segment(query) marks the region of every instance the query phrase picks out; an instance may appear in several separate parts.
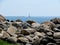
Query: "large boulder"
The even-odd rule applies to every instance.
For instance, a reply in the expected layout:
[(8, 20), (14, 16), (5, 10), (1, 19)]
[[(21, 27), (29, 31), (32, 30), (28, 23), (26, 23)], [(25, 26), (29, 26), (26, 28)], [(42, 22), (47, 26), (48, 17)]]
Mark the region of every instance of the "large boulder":
[(15, 34), (17, 30), (14, 26), (10, 26), (7, 31), (10, 35), (15, 35)]
[(31, 28), (27, 28), (29, 29), (24, 29), (20, 32), (25, 35), (34, 34), (32, 33), (36, 32), (36, 30)]
[(6, 21), (5, 17), (3, 17), (0, 13), (0, 21), (4, 22), (5, 21)]

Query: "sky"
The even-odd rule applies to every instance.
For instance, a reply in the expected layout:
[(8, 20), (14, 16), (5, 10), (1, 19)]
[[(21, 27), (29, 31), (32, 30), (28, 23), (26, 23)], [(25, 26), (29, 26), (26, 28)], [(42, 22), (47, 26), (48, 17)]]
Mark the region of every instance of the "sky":
[(30, 16), (60, 16), (60, 0), (0, 0), (0, 14), (4, 15), (5, 16), (29, 16), (30, 13)]

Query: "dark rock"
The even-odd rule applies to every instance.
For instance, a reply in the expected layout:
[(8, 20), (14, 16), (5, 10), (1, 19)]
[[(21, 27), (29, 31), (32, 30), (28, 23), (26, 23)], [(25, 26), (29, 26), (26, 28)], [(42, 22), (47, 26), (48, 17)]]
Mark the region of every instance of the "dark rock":
[(46, 45), (57, 45), (54, 43), (49, 43)]
[(24, 22), (22, 20), (18, 19), (17, 18), (16, 22)]
[(54, 18), (56, 19), (52, 19), (51, 21), (56, 24), (60, 24), (60, 18)]
[(33, 23), (35, 23), (35, 21), (31, 20), (29, 20), (25, 21), (31, 25)]

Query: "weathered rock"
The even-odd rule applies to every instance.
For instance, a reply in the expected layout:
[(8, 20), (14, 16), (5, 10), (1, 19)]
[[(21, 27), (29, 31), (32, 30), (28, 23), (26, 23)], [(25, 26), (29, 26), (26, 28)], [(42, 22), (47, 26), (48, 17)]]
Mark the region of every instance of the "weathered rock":
[(27, 28), (29, 29), (24, 29), (20, 32), (25, 35), (34, 34), (32, 33), (36, 32), (36, 30), (31, 28)]
[(9, 38), (10, 36), (7, 32), (3, 31), (2, 34), (3, 34), (2, 38), (5, 39), (5, 38)]
[(33, 42), (33, 41), (32, 37), (28, 36), (24, 36), (30, 41), (28, 42)]
[(25, 21), (31, 25), (33, 23), (35, 23), (35, 21), (31, 20), (29, 20)]
[(52, 22), (49, 21), (42, 23), (49, 27), (49, 29), (54, 30), (52, 29), (56, 27), (56, 25)]
[(53, 32), (48, 32), (46, 33), (47, 35), (52, 37), (53, 36)]
[(56, 24), (60, 24), (60, 18), (55, 18), (51, 20), (52, 22)]
[(14, 26), (10, 26), (7, 31), (10, 35), (14, 35), (15, 34), (17, 30)]
[(51, 27), (46, 25), (47, 24), (41, 24), (40, 26), (40, 30), (38, 31), (43, 32), (52, 32), (51, 28), (50, 30)]
[(60, 32), (56, 32), (53, 34), (54, 38), (60, 38)]
[(9, 42), (13, 43), (17, 43), (17, 38), (15, 37), (10, 37), (6, 40)]
[(0, 38), (4, 37), (3, 36), (3, 31), (0, 27)]
[(36, 37), (33, 37), (33, 43), (31, 44), (36, 45), (40, 45), (40, 40), (38, 36), (34, 36)]
[(38, 23), (32, 23), (32, 26), (30, 26), (38, 31), (39, 29), (40, 31), (40, 24)]
[(32, 26), (30, 24), (25, 22), (26, 23), (22, 23), (22, 28), (25, 29), (30, 28)]
[(44, 33), (37, 32), (33, 33), (35, 34), (35, 36), (41, 37), (40, 38), (45, 36), (45, 34)]
[(23, 37), (19, 37), (18, 40), (19, 43), (25, 43), (25, 44), (29, 42), (29, 40), (27, 38)]
[(5, 21), (6, 21), (5, 17), (3, 17), (0, 13), (0, 21), (4, 22)]
[(40, 24), (38, 23), (32, 23), (32, 27), (35, 28), (41, 27), (40, 26)]

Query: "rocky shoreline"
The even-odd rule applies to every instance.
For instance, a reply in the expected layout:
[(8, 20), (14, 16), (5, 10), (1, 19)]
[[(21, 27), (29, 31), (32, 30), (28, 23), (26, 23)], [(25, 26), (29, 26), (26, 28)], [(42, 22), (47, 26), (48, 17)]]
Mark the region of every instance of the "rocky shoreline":
[(1, 15), (0, 16), (0, 39), (6, 41), (10, 42), (11, 43), (18, 43), (24, 45), (60, 45), (60, 18), (56, 18), (49, 21), (48, 21), (41, 23), (41, 24), (36, 22), (32, 20), (28, 20), (25, 22), (21, 21), (23, 20), (18, 19), (14, 21), (10, 21), (6, 19), (6, 18)]

